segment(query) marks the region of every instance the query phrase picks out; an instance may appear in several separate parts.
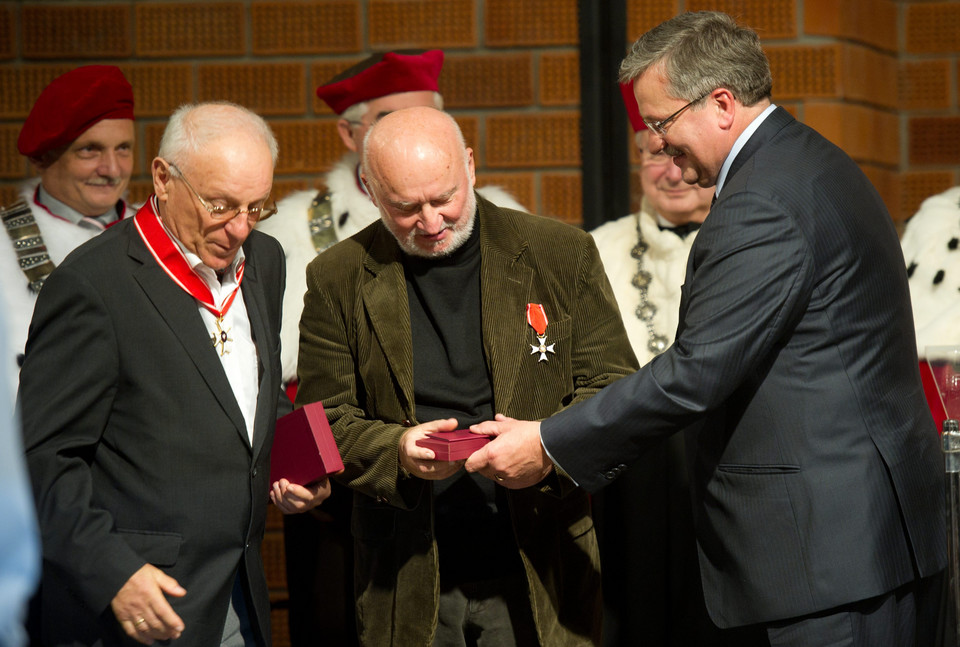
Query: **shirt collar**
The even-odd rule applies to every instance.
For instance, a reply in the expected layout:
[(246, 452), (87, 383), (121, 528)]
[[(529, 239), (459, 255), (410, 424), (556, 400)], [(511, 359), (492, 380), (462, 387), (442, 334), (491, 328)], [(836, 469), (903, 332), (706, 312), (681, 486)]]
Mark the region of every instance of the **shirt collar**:
[(161, 218), (160, 223), (170, 238), (182, 252), (188, 263), (194, 271), (209, 284), (222, 287), (226, 290), (237, 285), (236, 276), (238, 266), (245, 258), (243, 247), (239, 248), (232, 262), (222, 273), (222, 284), (217, 272), (203, 263), (199, 256), (188, 249), (166, 225)]
[(716, 183), (715, 196), (719, 196), (730, 168), (737, 155), (746, 143), (764, 121), (777, 107), (776, 105), (771, 103), (768, 107), (753, 120), (744, 130), (736, 140), (731, 150), (725, 160), (722, 166)]
[(122, 201), (118, 202), (115, 206), (99, 216), (85, 216), (75, 209), (52, 196), (41, 183), (37, 185), (36, 201), (54, 215), (75, 225), (93, 227), (101, 230), (107, 225), (116, 221), (125, 208)]

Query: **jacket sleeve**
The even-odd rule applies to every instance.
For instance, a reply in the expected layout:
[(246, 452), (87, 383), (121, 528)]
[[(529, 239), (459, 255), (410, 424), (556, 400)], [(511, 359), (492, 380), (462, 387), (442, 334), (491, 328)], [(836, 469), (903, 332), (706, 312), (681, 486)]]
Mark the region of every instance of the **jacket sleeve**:
[(360, 285), (351, 281), (338, 265), (343, 259), (326, 252), (315, 259), (307, 268), (307, 288), (300, 325), (297, 406), (322, 400), (345, 467), (344, 472), (336, 477), (338, 481), (377, 500), (405, 509), (415, 507), (426, 481), (405, 475), (399, 464), (399, 440), (406, 428), (401, 422), (413, 416), (402, 410), (389, 370), (384, 366), (371, 367), (366, 365), (383, 359), (380, 354), (369, 352), (376, 341), (366, 324), (360, 303)]
[(55, 569), (93, 610), (104, 610), (126, 580), (146, 562), (115, 532), (115, 522), (110, 513), (93, 505), (92, 465), (109, 419), (119, 371), (119, 357), (112, 323), (102, 298), (84, 276), (69, 267), (60, 267), (46, 282), (37, 301), (21, 374), (19, 398), (27, 460), (35, 495), (42, 538), (45, 568)]

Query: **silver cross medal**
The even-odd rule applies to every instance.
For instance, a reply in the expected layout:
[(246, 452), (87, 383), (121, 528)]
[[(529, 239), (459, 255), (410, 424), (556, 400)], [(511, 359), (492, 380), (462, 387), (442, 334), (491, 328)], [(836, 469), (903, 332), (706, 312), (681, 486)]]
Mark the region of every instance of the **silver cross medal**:
[(537, 334), (537, 339), (539, 343), (538, 345), (531, 344), (531, 354), (540, 353), (538, 361), (548, 361), (547, 352), (555, 354), (554, 348), (555, 344), (546, 345), (546, 334), (542, 335)]

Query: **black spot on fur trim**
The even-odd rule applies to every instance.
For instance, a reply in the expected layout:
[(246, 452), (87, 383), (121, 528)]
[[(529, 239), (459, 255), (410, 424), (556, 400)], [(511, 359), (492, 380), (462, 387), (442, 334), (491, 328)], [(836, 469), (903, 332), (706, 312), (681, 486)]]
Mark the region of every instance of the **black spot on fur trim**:
[(948, 249), (952, 251), (956, 250), (960, 241), (957, 237), (953, 237), (948, 243), (947, 245)]
[(917, 266), (916, 262), (911, 262), (907, 268), (907, 272), (908, 278), (912, 277), (912, 276), (915, 271), (917, 267)]
[(944, 270), (938, 270), (933, 280), (933, 284), (936, 285), (940, 284), (943, 280), (945, 275)]

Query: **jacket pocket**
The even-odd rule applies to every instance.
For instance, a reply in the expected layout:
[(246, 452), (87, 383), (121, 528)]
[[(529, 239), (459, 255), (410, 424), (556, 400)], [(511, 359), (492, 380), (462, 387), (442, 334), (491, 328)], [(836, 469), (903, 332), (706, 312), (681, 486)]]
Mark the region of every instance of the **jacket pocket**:
[(158, 567), (169, 567), (176, 564), (183, 539), (179, 533), (173, 533), (150, 531), (140, 531), (125, 529), (117, 529), (118, 533), (130, 547), (147, 562)]

